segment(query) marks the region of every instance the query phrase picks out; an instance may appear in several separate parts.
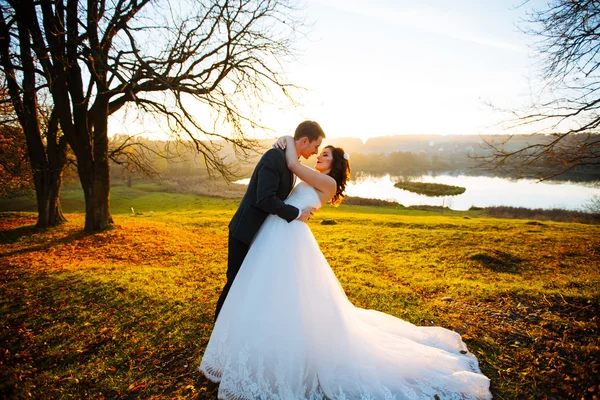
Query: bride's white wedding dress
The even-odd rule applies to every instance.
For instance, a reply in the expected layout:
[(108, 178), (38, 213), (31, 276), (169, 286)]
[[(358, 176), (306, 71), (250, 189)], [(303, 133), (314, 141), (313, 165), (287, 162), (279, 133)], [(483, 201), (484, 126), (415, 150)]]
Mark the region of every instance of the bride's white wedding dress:
[[(468, 352), (458, 333), (439, 327), (420, 327), (381, 312), (357, 308), (351, 304), (323, 255), (308, 225), (299, 221), (288, 222), (272, 214), (265, 221), (254, 240), (222, 308), (201, 362), (200, 369), (211, 381), (220, 382), (218, 397), (226, 399), (294, 400), (299, 399), (491, 399), (488, 378), (481, 374), (476, 358)], [(320, 207), (320, 201), (314, 188), (301, 181), (286, 202), (299, 208)]]

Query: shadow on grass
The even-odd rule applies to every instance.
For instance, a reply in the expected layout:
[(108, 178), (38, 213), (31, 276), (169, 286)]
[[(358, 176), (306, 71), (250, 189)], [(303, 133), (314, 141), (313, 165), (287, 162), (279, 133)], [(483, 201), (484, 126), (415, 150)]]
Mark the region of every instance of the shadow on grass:
[(24, 225), (16, 228), (5, 230), (0, 230), (0, 244), (11, 244), (16, 242), (20, 240), (21, 238), (30, 236), (40, 231), (35, 225)]
[[(104, 282), (95, 277), (69, 273), (57, 274), (32, 273), (19, 269), (0, 266), (0, 309), (4, 320), (0, 328), (0, 398), (60, 398), (65, 397), (88, 398), (175, 398), (216, 398), (217, 386), (204, 378), (197, 369), (212, 329), (212, 308), (198, 299), (180, 299)], [(20, 279), (4, 279), (9, 275), (18, 275)]]
[[(49, 240), (39, 246), (39, 244), (11, 251), (0, 253), (0, 256), (8, 256), (46, 250), (60, 244), (67, 244), (73, 241), (82, 239), (93, 234), (82, 231), (74, 231), (65, 236), (62, 236), (53, 240)], [(11, 244), (17, 242), (21, 239), (35, 234), (41, 232), (45, 231), (45, 229), (36, 228), (35, 225), (28, 225), (0, 232), (0, 244)]]
[(522, 258), (500, 250), (491, 250), (489, 251), (475, 254), (469, 257), (470, 259), (479, 263), (483, 267), (495, 272), (516, 273), (520, 272), (520, 266), (525, 260)]

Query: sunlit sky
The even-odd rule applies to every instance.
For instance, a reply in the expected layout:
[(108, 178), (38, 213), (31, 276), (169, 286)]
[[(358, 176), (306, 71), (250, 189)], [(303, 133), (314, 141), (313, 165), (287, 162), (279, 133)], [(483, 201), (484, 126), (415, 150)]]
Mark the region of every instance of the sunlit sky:
[[(517, 107), (527, 102), (536, 87), (537, 71), (532, 44), (534, 39), (518, 30), (525, 24), (519, 22), (532, 7), (543, 8), (545, 0), (532, 1), (519, 8), (520, 0), (422, 0), (418, 1), (396, 0), (306, 0), (302, 12), (311, 28), (308, 37), (297, 42), (298, 60), (285, 66), (286, 74), (290, 81), (308, 89), (297, 98), (302, 106), (283, 110), (265, 107), (261, 115), (261, 120), (275, 130), (271, 135), (290, 133), (303, 119), (313, 119), (321, 124), (330, 140), (336, 137), (355, 137), (365, 139), (376, 136), (407, 134), (470, 134), (503, 133), (496, 123), (506, 117), (493, 109), (489, 103), (499, 108)], [(123, 125), (113, 118), (111, 129), (133, 133), (138, 128)]]

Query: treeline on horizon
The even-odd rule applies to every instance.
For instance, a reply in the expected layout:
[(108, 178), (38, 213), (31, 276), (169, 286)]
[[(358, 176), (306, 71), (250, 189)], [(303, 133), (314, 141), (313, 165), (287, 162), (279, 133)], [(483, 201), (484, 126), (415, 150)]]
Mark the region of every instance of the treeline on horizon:
[[(510, 172), (485, 166), (476, 158), (489, 154), (484, 141), (494, 140), (499, 141), (509, 139), (507, 135), (482, 136), (466, 135), (398, 135), (369, 138), (364, 144), (359, 138), (338, 138), (326, 139), (323, 144), (331, 144), (343, 148), (350, 156), (353, 177), (361, 174), (382, 175), (389, 174), (405, 180), (428, 174), (458, 173), (470, 175), (482, 175), (508, 177), (512, 176)], [(170, 142), (136, 138), (135, 141), (152, 150), (142, 154), (148, 166), (145, 170), (127, 163), (120, 164), (113, 162), (111, 166), (112, 179), (126, 179), (130, 185), (132, 179), (157, 178), (163, 177), (208, 176), (202, 156), (196, 153), (193, 147)], [(219, 153), (232, 167), (240, 179), (249, 177), (256, 163), (261, 156), (273, 143), (275, 139), (258, 140), (256, 151), (248, 154), (245, 159), (239, 159), (231, 145), (224, 143), (216, 143), (220, 147)], [(600, 169), (593, 166), (580, 166), (555, 178), (556, 180), (587, 181), (600, 180)], [(545, 135), (516, 135), (505, 145), (506, 149), (518, 149), (529, 144), (548, 142), (549, 137)], [(114, 135), (112, 141), (114, 146), (127, 139), (125, 135)], [(312, 167), (317, 160), (314, 156), (307, 160), (300, 160), (305, 164)], [(537, 172), (546, 172), (538, 168)]]

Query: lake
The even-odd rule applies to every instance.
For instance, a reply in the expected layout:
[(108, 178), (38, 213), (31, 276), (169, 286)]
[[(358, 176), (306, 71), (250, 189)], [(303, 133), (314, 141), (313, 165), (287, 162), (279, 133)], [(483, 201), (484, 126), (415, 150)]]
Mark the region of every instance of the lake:
[[(379, 176), (361, 175), (348, 183), (346, 191), (349, 196), (395, 201), (405, 206), (418, 205), (444, 205), (455, 210), (467, 210), (472, 206), (482, 207), (497, 206), (506, 206), (549, 209), (556, 208), (572, 210), (581, 210), (593, 195), (600, 196), (600, 183), (580, 183), (552, 181), (548, 182), (540, 182), (525, 179), (517, 180), (495, 177), (459, 175), (426, 175), (414, 180), (425, 182), (439, 183), (457, 186), (465, 187), (466, 191), (459, 196), (428, 197), (403, 190), (393, 187), (397, 179), (389, 175)], [(236, 183), (248, 184), (249, 179), (244, 179)]]
[(548, 182), (539, 182), (525, 179), (517, 180), (495, 177), (462, 175), (454, 176), (450, 175), (422, 176), (415, 181), (438, 183), (464, 187), (466, 191), (459, 196), (429, 197), (402, 190), (394, 187), (395, 179), (389, 175), (378, 177), (364, 175), (348, 183), (346, 192), (349, 196), (353, 196), (395, 201), (406, 206), (419, 205), (445, 205), (455, 210), (466, 210), (473, 206), (483, 207), (496, 206), (506, 206), (549, 209), (556, 208), (572, 210), (581, 210), (594, 194), (600, 197), (600, 187), (599, 183), (591, 184), (552, 181)]

